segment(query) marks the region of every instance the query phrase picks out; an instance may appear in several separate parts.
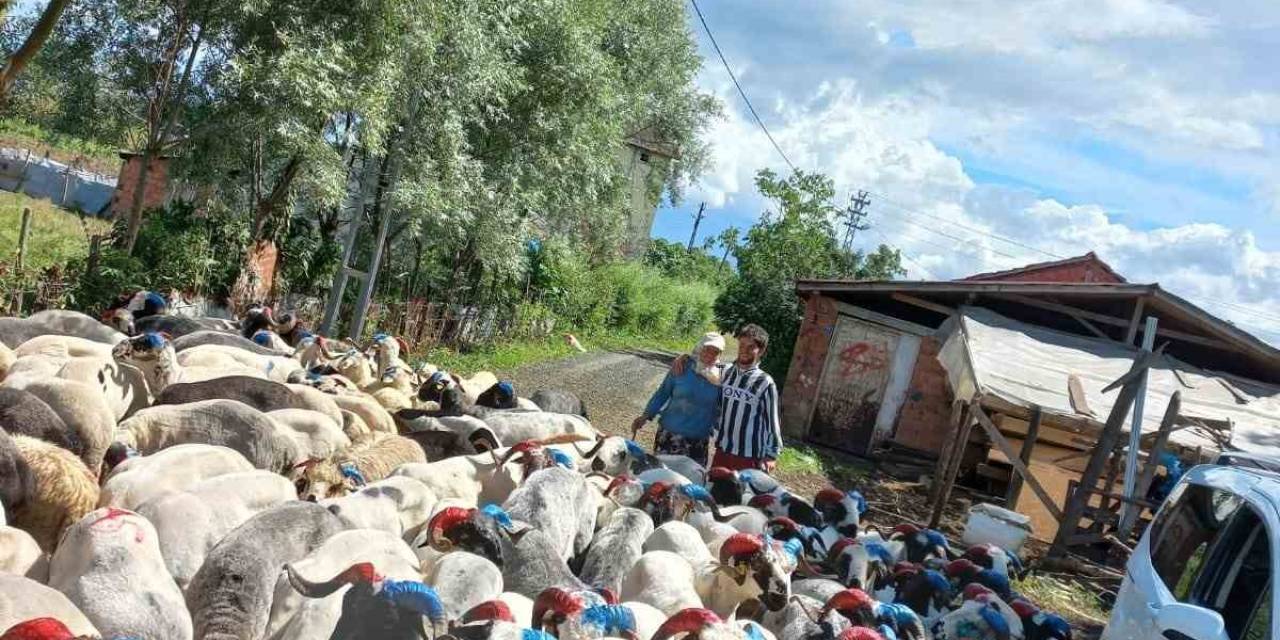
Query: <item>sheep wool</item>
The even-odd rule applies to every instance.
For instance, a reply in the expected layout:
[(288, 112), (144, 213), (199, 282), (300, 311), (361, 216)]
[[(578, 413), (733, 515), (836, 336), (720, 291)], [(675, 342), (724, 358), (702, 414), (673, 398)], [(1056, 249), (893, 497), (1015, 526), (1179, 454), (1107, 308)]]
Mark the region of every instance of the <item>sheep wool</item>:
[(14, 437), (17, 449), (31, 469), (36, 479), (37, 490), (31, 500), (13, 515), (14, 525), (30, 533), (44, 551), (52, 552), (63, 530), (94, 509), (98, 500), (99, 490), (96, 480), (87, 467), (73, 454), (47, 442), (24, 436)]

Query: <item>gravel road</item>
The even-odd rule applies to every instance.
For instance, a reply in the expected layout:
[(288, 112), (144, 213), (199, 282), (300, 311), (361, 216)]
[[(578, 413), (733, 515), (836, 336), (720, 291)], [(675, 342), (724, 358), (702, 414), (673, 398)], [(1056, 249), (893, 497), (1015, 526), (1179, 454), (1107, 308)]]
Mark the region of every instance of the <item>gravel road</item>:
[[(524, 366), (498, 376), (512, 380), (521, 395), (531, 395), (533, 391), (546, 388), (562, 389), (575, 393), (584, 402), (593, 425), (600, 431), (615, 435), (630, 436), (630, 423), (640, 414), (652, 393), (660, 384), (675, 354), (670, 352), (633, 350), (583, 353), (569, 358)], [(654, 427), (650, 426), (641, 434), (640, 442), (651, 448)]]

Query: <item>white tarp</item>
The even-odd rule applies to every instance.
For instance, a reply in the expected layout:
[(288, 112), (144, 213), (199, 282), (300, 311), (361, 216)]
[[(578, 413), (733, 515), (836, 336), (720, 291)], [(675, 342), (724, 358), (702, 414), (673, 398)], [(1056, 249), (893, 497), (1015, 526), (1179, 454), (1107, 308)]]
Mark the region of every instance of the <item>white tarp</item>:
[[(1119, 390), (1103, 394), (1102, 389), (1129, 371), (1138, 350), (1113, 342), (1061, 332), (1013, 320), (981, 307), (961, 307), (959, 321), (943, 326), (944, 344), (939, 357), (959, 398), (969, 398), (975, 393), (988, 394), (1020, 407), (1040, 406), (1044, 412), (1104, 422)], [(1280, 387), (1211, 372), (1165, 357), (1150, 369), (1142, 432), (1156, 432), (1171, 394), (1179, 389), (1182, 393), (1180, 416), (1231, 429), (1230, 448), (1280, 457)], [(1217, 444), (1202, 427), (1175, 428), (1170, 440), (1186, 446), (1218, 449)], [(1092, 416), (1082, 416), (1072, 407), (1067, 378), (1073, 374), (1081, 381)]]

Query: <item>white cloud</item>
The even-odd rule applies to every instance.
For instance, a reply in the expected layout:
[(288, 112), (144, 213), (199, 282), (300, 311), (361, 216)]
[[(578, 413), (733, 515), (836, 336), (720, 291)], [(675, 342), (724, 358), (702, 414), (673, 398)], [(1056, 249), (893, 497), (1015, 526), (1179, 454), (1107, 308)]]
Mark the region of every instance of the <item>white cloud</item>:
[[(842, 197), (859, 187), (873, 191), (872, 230), (862, 234), (861, 244), (867, 248), (887, 240), (904, 251), (909, 278), (952, 278), (1052, 259), (1028, 246), (1059, 256), (1078, 255), (1093, 249), (1133, 282), (1159, 282), (1167, 288), (1267, 338), (1280, 338), (1280, 253), (1263, 249), (1252, 232), (1216, 223), (1194, 222), (1151, 228), (1130, 227), (1099, 204), (1067, 204), (1025, 188), (975, 184), (960, 160), (939, 148), (929, 138), (938, 112), (902, 97), (868, 100), (852, 80), (830, 79), (807, 97), (794, 98), (778, 111), (767, 114), (774, 137), (800, 167), (824, 171), (834, 179)], [(715, 167), (691, 195), (717, 207), (727, 207), (755, 214), (765, 207), (751, 181), (757, 169), (768, 166), (785, 173), (786, 167), (760, 129), (745, 116), (728, 84), (714, 87), (726, 106), (726, 116), (711, 133)], [(998, 234), (1021, 244), (1010, 243), (985, 234)]]

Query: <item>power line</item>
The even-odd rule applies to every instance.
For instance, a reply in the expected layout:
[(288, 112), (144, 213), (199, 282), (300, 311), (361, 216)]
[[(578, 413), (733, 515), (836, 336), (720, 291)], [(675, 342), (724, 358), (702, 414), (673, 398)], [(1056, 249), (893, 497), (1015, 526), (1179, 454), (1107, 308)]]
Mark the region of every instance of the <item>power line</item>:
[[(888, 213), (903, 222), (962, 243), (972, 243), (974, 239), (960, 237), (925, 225), (900, 214), (888, 212), (882, 209), (879, 213), (884, 214)], [(986, 247), (986, 249), (998, 255), (1015, 260), (1022, 260), (1023, 258), (1001, 251), (991, 247)]]
[(1066, 257), (1023, 242), (939, 216), (913, 209), (875, 192), (868, 192), (884, 202), (901, 210), (915, 215), (919, 215), (958, 227), (1032, 251), (1042, 254), (1055, 259), (1062, 259)]
[(713, 47), (747, 107), (757, 123), (778, 153), (795, 174), (798, 170), (790, 160), (771, 134), (756, 111), (750, 100), (736, 77), (710, 29), (706, 20), (697, 4), (696, 0), (690, 0)]
[[(902, 248), (898, 246), (897, 250), (901, 256), (917, 267), (921, 271), (925, 277), (932, 278), (934, 277), (931, 272)], [(884, 234), (874, 227), (868, 227), (874, 232), (883, 240), (886, 245), (891, 245), (893, 244)]]

